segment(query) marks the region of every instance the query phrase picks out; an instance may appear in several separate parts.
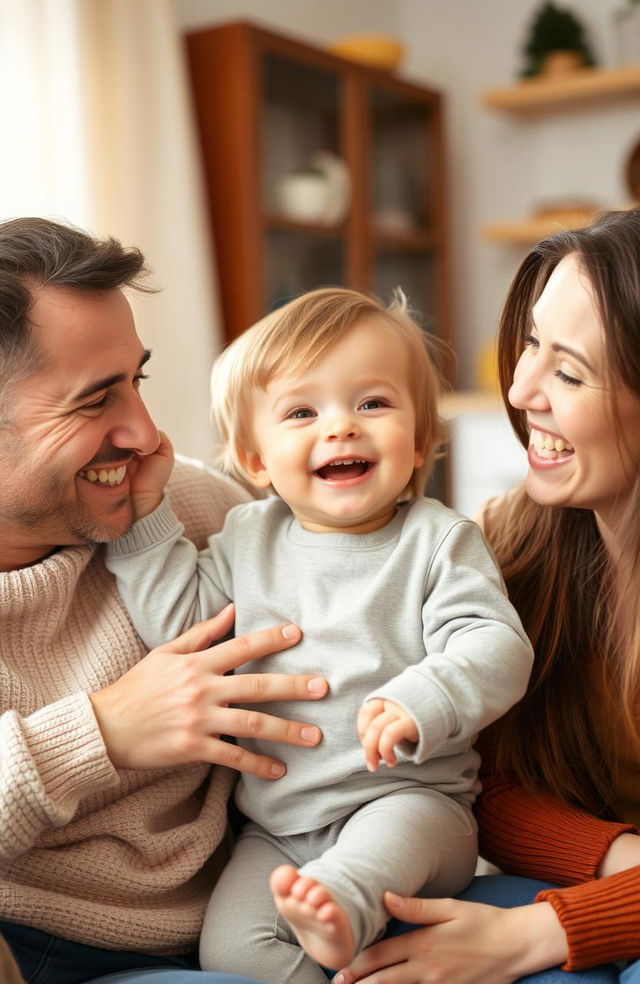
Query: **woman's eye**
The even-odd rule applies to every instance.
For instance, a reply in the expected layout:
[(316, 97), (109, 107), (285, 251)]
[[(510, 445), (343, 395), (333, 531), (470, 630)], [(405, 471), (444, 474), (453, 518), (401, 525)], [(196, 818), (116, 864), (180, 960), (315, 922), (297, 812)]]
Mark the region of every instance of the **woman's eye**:
[(380, 408), (389, 405), (383, 399), (379, 398), (371, 398), (364, 401), (360, 406), (360, 410), (371, 410)]
[(287, 419), (304, 419), (309, 418), (314, 416), (314, 412), (309, 408), (298, 408), (292, 411), (287, 415)]
[(582, 385), (582, 381), (566, 374), (560, 369), (556, 369), (554, 374), (558, 379), (567, 384), (573, 386), (578, 386)]
[(538, 339), (534, 335), (529, 333), (523, 336), (522, 341), (524, 348), (539, 347)]

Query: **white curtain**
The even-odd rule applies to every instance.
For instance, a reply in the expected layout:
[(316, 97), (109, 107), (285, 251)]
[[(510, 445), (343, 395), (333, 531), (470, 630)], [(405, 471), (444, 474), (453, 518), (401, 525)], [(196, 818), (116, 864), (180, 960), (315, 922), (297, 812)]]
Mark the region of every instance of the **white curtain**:
[(39, 215), (71, 222), (98, 235), (110, 234), (144, 251), (161, 293), (152, 297), (131, 296), (140, 337), (154, 353), (144, 394), (159, 426), (168, 432), (180, 452), (205, 459), (211, 458), (212, 440), (208, 416), (208, 371), (220, 342), (213, 261), (181, 40), (175, 24), (170, 0), (0, 0), (0, 216)]

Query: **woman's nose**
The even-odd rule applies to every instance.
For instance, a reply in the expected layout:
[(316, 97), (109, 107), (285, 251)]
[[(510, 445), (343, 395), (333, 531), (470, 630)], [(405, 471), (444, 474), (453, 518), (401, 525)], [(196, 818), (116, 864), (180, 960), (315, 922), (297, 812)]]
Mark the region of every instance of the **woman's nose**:
[(543, 385), (544, 378), (537, 364), (526, 351), (521, 357), (515, 368), (513, 381), (508, 393), (508, 398), (511, 405), (517, 409), (546, 410), (549, 406), (549, 401)]

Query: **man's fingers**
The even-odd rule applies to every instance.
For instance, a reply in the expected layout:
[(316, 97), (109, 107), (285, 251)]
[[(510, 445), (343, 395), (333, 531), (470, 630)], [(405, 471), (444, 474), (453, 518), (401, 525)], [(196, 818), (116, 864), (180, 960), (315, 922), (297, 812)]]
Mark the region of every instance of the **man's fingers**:
[(266, 674), (240, 674), (232, 676), (217, 677), (215, 684), (216, 703), (221, 704), (257, 704), (273, 701), (306, 700), (323, 698), (328, 692), (328, 683), (324, 678), (310, 675)]
[(227, 634), (232, 627), (235, 615), (234, 605), (227, 605), (219, 614), (212, 618), (196, 624), (174, 640), (156, 648), (165, 652), (185, 655), (200, 652), (207, 649), (215, 640)]
[(278, 760), (254, 754), (239, 746), (216, 738), (211, 738), (208, 743), (206, 751), (201, 760), (217, 765), (226, 766), (238, 771), (254, 775), (260, 778), (273, 780), (281, 778), (287, 772), (284, 764)]
[(216, 711), (217, 720), (216, 729), (239, 738), (252, 738), (302, 746), (314, 746), (322, 739), (322, 733), (317, 726), (307, 723), (290, 721), (252, 710), (229, 708)]
[(291, 623), (254, 631), (219, 644), (206, 654), (205, 668), (212, 672), (223, 674), (244, 664), (249, 661), (290, 648), (300, 641), (302, 634), (299, 628)]

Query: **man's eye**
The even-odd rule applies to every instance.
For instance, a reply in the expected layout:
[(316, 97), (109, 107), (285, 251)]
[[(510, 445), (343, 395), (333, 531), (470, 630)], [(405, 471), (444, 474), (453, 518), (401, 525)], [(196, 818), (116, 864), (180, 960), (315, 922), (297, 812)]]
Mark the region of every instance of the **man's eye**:
[(85, 410), (98, 409), (106, 405), (111, 395), (107, 392), (99, 399), (90, 403), (85, 404), (78, 409)]
[(134, 377), (133, 384), (136, 389), (140, 386), (141, 382), (149, 378), (148, 374), (140, 373)]
[(360, 406), (360, 410), (371, 410), (378, 409), (383, 407), (388, 406), (387, 402), (381, 398), (369, 398), (363, 402)]

